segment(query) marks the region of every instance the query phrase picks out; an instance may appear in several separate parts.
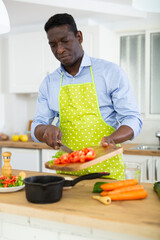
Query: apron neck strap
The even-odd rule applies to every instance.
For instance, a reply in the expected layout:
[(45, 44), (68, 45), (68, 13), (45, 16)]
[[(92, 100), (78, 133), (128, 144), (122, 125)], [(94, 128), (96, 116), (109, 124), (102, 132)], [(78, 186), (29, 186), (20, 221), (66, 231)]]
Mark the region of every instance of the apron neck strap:
[(95, 85), (93, 74), (92, 66), (90, 66), (90, 70), (92, 79), (92, 81)]
[[(92, 66), (90, 66), (90, 70), (92, 79), (93, 84), (94, 83), (94, 79), (93, 75)], [(62, 86), (63, 72), (62, 70), (61, 75), (60, 87), (61, 86)]]

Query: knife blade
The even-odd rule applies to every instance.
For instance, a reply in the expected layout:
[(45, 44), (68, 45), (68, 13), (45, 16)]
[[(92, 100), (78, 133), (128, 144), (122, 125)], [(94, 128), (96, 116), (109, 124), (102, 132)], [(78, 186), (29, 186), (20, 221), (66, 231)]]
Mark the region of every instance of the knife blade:
[(60, 149), (65, 152), (70, 153), (74, 151), (68, 147), (67, 146), (63, 144), (58, 142), (59, 146), (60, 144)]

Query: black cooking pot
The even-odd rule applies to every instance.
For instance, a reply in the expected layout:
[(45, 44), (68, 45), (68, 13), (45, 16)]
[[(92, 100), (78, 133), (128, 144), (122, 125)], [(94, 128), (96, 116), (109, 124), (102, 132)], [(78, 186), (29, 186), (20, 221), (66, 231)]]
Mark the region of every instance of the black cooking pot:
[(27, 200), (33, 203), (51, 203), (56, 202), (60, 200), (62, 196), (62, 191), (64, 186), (67, 187), (73, 186), (80, 181), (89, 179), (93, 179), (98, 178), (105, 175), (110, 175), (110, 173), (104, 172), (102, 173), (94, 173), (86, 175), (81, 176), (72, 180), (65, 180), (65, 178), (60, 176), (46, 175), (35, 176), (29, 177), (24, 179), (26, 196)]

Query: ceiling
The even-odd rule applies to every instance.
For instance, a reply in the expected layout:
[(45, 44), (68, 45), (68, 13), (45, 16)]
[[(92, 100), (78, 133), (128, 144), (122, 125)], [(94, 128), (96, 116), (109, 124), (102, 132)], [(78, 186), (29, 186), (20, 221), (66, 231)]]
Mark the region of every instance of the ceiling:
[(57, 13), (66, 12), (72, 14), (76, 21), (87, 23), (101, 23), (107, 26), (113, 26), (114, 24), (125, 23), (131, 21), (140, 21), (146, 23), (149, 21), (160, 22), (160, 13), (147, 13), (134, 9), (131, 5), (133, 0), (3, 0), (8, 12), (10, 19), (11, 24), (11, 28), (18, 27), (18, 26), (44, 24), (48, 19), (48, 18)]

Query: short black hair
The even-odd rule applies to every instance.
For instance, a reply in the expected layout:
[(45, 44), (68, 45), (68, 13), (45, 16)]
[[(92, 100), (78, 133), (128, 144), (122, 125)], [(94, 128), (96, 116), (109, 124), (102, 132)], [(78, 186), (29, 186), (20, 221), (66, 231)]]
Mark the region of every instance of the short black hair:
[(56, 14), (49, 18), (49, 19), (46, 23), (44, 27), (45, 31), (48, 32), (51, 28), (64, 25), (68, 25), (70, 30), (75, 34), (73, 35), (76, 35), (78, 31), (77, 28), (77, 26), (74, 19), (70, 14), (64, 13), (59, 13), (61, 14)]

